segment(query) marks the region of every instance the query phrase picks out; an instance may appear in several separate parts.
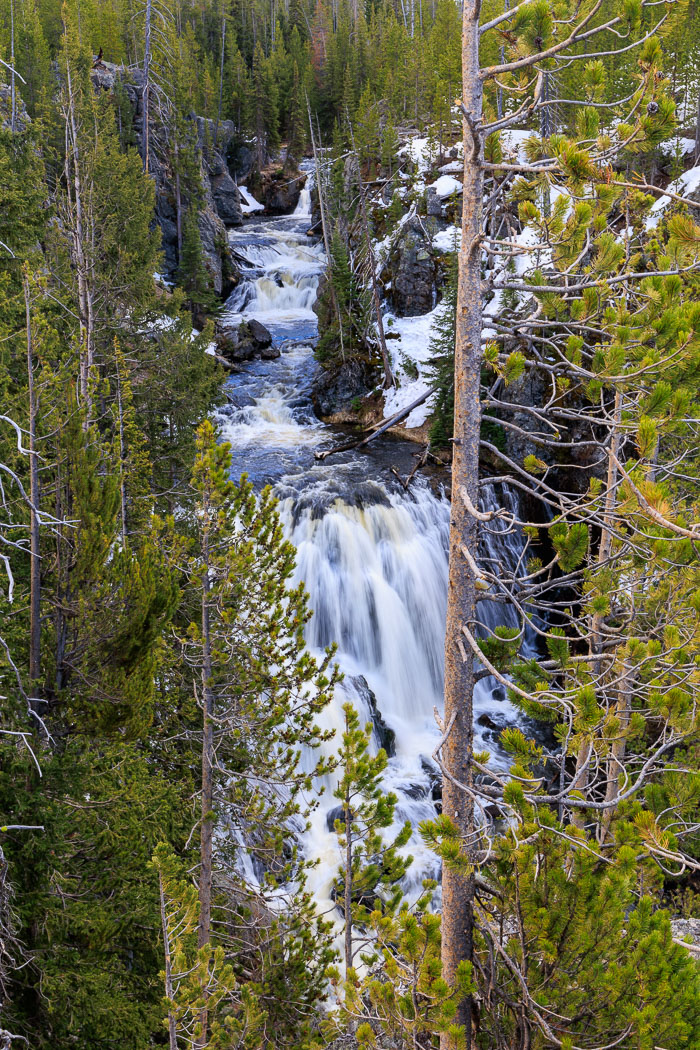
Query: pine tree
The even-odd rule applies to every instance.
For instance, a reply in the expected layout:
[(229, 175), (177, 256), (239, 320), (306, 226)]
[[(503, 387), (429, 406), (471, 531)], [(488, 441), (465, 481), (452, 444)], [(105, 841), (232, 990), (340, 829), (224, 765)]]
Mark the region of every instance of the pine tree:
[[(302, 1004), (319, 993), (329, 955), (323, 939), (326, 927), (321, 919), (312, 919), (304, 872), (295, 837), (307, 814), (300, 792), (311, 790), (314, 778), (329, 767), (321, 758), (310, 768), (301, 762), (301, 748), (315, 750), (327, 737), (316, 725), (316, 717), (328, 701), (338, 679), (330, 650), (320, 663), (305, 650), (303, 631), (309, 616), (304, 588), (288, 586), (294, 565), (294, 549), (284, 540), (270, 489), (257, 496), (244, 478), (237, 487), (230, 479), (230, 446), (217, 443), (213, 427), (208, 421), (199, 428), (192, 484), (196, 495), (196, 544), (185, 572), (191, 584), (185, 605), (197, 602), (200, 613), (183, 640), (185, 660), (194, 673), (194, 692), (202, 711), (202, 750), (198, 948), (221, 944), (236, 957), (236, 965), (244, 968), (247, 936), (255, 938), (253, 913), (268, 911), (255, 888), (242, 879), (238, 855), (245, 852), (262, 866), (261, 883), (271, 888), (296, 883), (297, 889), (285, 920), (265, 920), (272, 942), (265, 952), (272, 957), (276, 936), (285, 937), (283, 952), (291, 960), (303, 948), (302, 967), (291, 966), (285, 973), (283, 958), (262, 977), (263, 988), (276, 987), (278, 1000)], [(200, 1028), (204, 1041), (215, 1018), (206, 985), (202, 985)], [(214, 828), (226, 829), (226, 844), (213, 855)], [(263, 994), (259, 1004), (272, 1018), (280, 1007)], [(304, 915), (313, 934), (301, 936), (298, 915)], [(280, 1035), (287, 1025), (304, 1024), (293, 1015), (280, 1023)]]
[(456, 327), (457, 287), (457, 252), (449, 256), (448, 273), (439, 314), (434, 321), (431, 333), (431, 354), (427, 371), (432, 385), (436, 392), (433, 405), (433, 412), (430, 433), (431, 444), (436, 448), (447, 448), (453, 435), (454, 423), (454, 351)]
[(335, 828), (344, 857), (341, 877), (336, 884), (336, 896), (343, 901), (345, 937), (345, 965), (346, 979), (350, 979), (356, 951), (353, 945), (353, 926), (366, 927), (371, 913), (377, 910), (395, 911), (401, 892), (398, 885), (413, 860), (410, 856), (401, 856), (398, 852), (409, 840), (411, 833), (410, 823), (405, 824), (391, 842), (385, 842), (383, 832), (393, 824), (397, 798), (393, 793), (385, 793), (382, 784), (382, 775), (389, 761), (383, 748), (374, 756), (368, 754), (373, 730), (370, 722), (362, 729), (356, 710), (349, 703), (343, 707), (345, 723), (339, 759), (340, 775), (334, 794), (341, 804), (341, 816), (335, 819)]

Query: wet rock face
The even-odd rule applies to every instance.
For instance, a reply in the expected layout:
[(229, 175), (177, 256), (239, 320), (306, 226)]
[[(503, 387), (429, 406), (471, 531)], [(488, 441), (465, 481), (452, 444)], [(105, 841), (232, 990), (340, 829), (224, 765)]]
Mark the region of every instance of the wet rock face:
[(382, 275), (383, 283), (390, 286), (388, 294), (392, 307), (399, 316), (416, 316), (431, 312), (437, 300), (437, 289), (438, 269), (431, 242), (433, 233), (431, 220), (423, 220), (415, 216), (404, 225), (391, 250)]
[(373, 370), (368, 363), (354, 358), (333, 369), (322, 369), (315, 379), (312, 391), (314, 409), (319, 417), (323, 419), (334, 415), (348, 407), (355, 398), (363, 398), (374, 388), (376, 378)]
[(276, 358), (280, 356), (280, 349), (273, 344), (272, 336), (265, 326), (256, 320), (252, 319), (237, 327), (227, 328), (220, 332), (217, 338), (217, 345), (218, 353), (229, 362), (234, 363), (245, 362), (257, 357), (267, 360)]

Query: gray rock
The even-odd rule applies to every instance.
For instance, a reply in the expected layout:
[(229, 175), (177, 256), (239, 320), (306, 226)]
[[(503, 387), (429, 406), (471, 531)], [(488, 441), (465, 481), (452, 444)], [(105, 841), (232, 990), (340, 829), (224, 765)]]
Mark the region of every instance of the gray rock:
[(256, 320), (252, 319), (235, 328), (224, 328), (217, 337), (218, 352), (228, 361), (236, 363), (252, 360), (257, 357), (267, 360), (275, 359), (280, 356), (280, 349), (273, 344), (272, 337), (268, 330)]
[(244, 221), (239, 190), (237, 186), (227, 171), (210, 175), (210, 181), (212, 197), (217, 213), (226, 227), (234, 227), (242, 225)]
[(393, 308), (399, 316), (416, 316), (428, 313), (432, 310), (437, 299), (438, 266), (432, 250), (433, 219), (422, 221), (417, 215), (405, 223), (392, 247), (382, 274), (382, 280), (387, 286), (390, 282), (389, 298)]
[(263, 201), (267, 214), (272, 215), (288, 214), (293, 211), (299, 200), (301, 189), (305, 180), (305, 176), (281, 170), (275, 174), (264, 190)]
[(315, 379), (312, 390), (312, 398), (315, 411), (320, 418), (328, 417), (348, 407), (355, 398), (365, 397), (375, 387), (376, 377), (374, 371), (368, 363), (355, 359), (350, 359), (334, 369), (322, 369)]
[(253, 318), (247, 322), (247, 328), (252, 338), (261, 349), (269, 347), (272, 342), (272, 336), (268, 329), (261, 323), (257, 320)]
[(442, 217), (443, 209), (442, 201), (438, 197), (436, 191), (431, 186), (427, 190), (427, 215), (438, 218)]
[(229, 169), (239, 182), (245, 182), (254, 169), (255, 163), (255, 155), (253, 149), (245, 143), (233, 141), (229, 143), (227, 150), (227, 160)]
[[(4, 84), (0, 84), (0, 128), (7, 131), (11, 131), (12, 119), (11, 86)], [(31, 123), (31, 119), (28, 114), (25, 105), (18, 93), (15, 99), (15, 131), (20, 132), (25, 131)]]

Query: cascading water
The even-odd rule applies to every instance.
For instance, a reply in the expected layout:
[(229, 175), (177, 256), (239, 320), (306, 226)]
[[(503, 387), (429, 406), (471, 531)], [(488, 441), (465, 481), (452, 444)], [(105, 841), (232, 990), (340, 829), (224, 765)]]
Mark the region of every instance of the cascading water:
[[(235, 474), (247, 472), (256, 484), (274, 483), (286, 532), (298, 551), (296, 578), (305, 582), (313, 614), (306, 633), (309, 647), (318, 653), (334, 641), (338, 645), (337, 659), (345, 677), (324, 717), (326, 727), (342, 732), (342, 705), (349, 700), (365, 722), (374, 722), (376, 746), (385, 746), (390, 755), (385, 788), (398, 796), (397, 825), (409, 820), (414, 827), (435, 815), (439, 791), (437, 770), (431, 756), (440, 736), (433, 710), (441, 707), (448, 562), (449, 504), (420, 480), (409, 494), (398, 488), (389, 468), (410, 469), (412, 449), (406, 442), (378, 438), (366, 452), (346, 452), (323, 464), (314, 461), (313, 450), (335, 436), (313, 414), (309, 389), (315, 366), (311, 344), (315, 331), (311, 309), (324, 255), (307, 237), (310, 195), (307, 183), (295, 215), (276, 220), (256, 220), (231, 234), (234, 250), (244, 262), (245, 279), (226, 304), (230, 317), (256, 317), (269, 328), (282, 353), (276, 361), (252, 362), (228, 381), (229, 405), (222, 415), (223, 437), (232, 442)], [(329, 903), (331, 884), (341, 862), (334, 821), (333, 781), (328, 779), (321, 805), (313, 814), (305, 849), (320, 861), (311, 885), (320, 904)], [(484, 679), (474, 695), (478, 745), (491, 751), (493, 764), (504, 767), (506, 760), (498, 746), (498, 730), (518, 717), (499, 684)], [(496, 527), (484, 540), (483, 557), (515, 567), (522, 555), (523, 539), (518, 533), (499, 535)], [(437, 859), (423, 847), (417, 832), (406, 849), (416, 858), (407, 891), (419, 887), (424, 876), (437, 874)], [(485, 601), (480, 607), (480, 618), (491, 627), (503, 620), (502, 607)], [(497, 507), (495, 490), (486, 487), (483, 503), (489, 509)], [(328, 747), (337, 754), (337, 741)]]

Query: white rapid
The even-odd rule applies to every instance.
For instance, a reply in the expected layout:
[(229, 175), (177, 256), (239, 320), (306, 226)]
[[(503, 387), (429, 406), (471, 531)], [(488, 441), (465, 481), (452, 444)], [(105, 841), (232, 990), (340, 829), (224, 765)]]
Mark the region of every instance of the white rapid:
[(234, 291), (226, 304), (226, 316), (232, 323), (238, 318), (255, 317), (267, 326), (278, 326), (301, 320), (316, 322), (312, 307), (315, 300), (319, 279), (324, 263), (323, 247), (307, 235), (311, 211), (311, 177), (309, 173), (293, 215), (275, 220), (254, 219), (232, 234), (232, 245), (242, 265), (243, 279)]
[[(296, 575), (306, 585), (313, 614), (307, 630), (308, 646), (317, 653), (335, 641), (344, 680), (324, 715), (325, 725), (339, 734), (328, 750), (337, 755), (342, 729), (342, 705), (350, 700), (364, 722), (373, 722), (375, 747), (385, 746), (390, 755), (385, 788), (398, 794), (397, 825), (409, 820), (414, 827), (435, 816), (440, 795), (439, 780), (432, 754), (440, 737), (433, 711), (442, 707), (444, 630), (447, 592), (449, 503), (421, 480), (407, 493), (398, 488), (389, 469), (396, 464), (406, 474), (412, 461), (412, 445), (380, 438), (363, 453), (345, 453), (321, 465), (312, 458), (315, 447), (340, 437), (313, 416), (308, 386), (315, 367), (309, 316), (323, 259), (320, 247), (307, 238), (310, 198), (303, 193), (296, 214), (276, 221), (254, 220), (232, 235), (232, 244), (249, 273), (227, 304), (230, 315), (259, 318), (272, 332), (283, 353), (276, 361), (252, 362), (227, 384), (230, 404), (221, 417), (223, 437), (233, 443), (234, 473), (248, 472), (255, 484), (275, 484), (284, 526), (298, 553)], [(320, 806), (314, 813), (304, 847), (319, 863), (312, 875), (312, 887), (321, 907), (330, 907), (331, 888), (341, 860), (334, 825), (333, 778), (328, 778)], [(493, 765), (504, 766), (506, 760), (498, 745), (499, 731), (518, 717), (500, 686), (488, 680), (480, 683), (475, 700), (475, 726), (480, 747), (491, 751)], [(523, 537), (516, 533), (503, 536), (495, 532), (486, 536), (481, 554), (493, 565), (517, 566), (523, 550)], [(415, 858), (406, 889), (416, 892), (425, 876), (438, 874), (436, 858), (424, 848), (417, 830), (407, 849)], [(481, 617), (490, 627), (503, 620), (500, 605), (482, 602)], [(492, 509), (503, 496), (487, 486), (481, 500)]]

